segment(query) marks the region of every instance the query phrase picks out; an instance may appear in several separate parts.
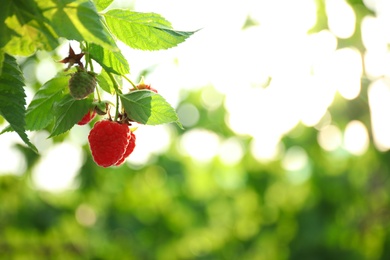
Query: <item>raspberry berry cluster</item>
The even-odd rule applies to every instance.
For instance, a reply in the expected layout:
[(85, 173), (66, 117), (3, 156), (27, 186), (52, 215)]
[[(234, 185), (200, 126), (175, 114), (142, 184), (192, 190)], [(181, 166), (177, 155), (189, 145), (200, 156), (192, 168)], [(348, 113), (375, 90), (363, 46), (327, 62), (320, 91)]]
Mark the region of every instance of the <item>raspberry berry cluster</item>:
[[(98, 115), (105, 115), (106, 118), (96, 121), (88, 136), (89, 145), (93, 158), (97, 165), (102, 167), (121, 166), (133, 151), (135, 147), (136, 137), (131, 127), (133, 121), (127, 115), (125, 111), (119, 112), (118, 103), (116, 106), (116, 113), (113, 120), (109, 112), (109, 106), (110, 102), (101, 101), (97, 90), (98, 99), (93, 103), (93, 107), (78, 121), (77, 125), (85, 125), (89, 123)], [(84, 52), (76, 55), (70, 46), (69, 56), (59, 62), (68, 63), (67, 71), (72, 65), (77, 65), (77, 71), (71, 74), (68, 85), (70, 94), (74, 100), (82, 100), (88, 98), (95, 91), (97, 84), (96, 78), (97, 74), (92, 71), (88, 71), (84, 66), (80, 59), (84, 56)], [(157, 90), (146, 84), (142, 78), (141, 82), (135, 86), (135, 90), (148, 90), (157, 93)], [(116, 91), (119, 91), (118, 86), (116, 86)]]
[(135, 147), (135, 142), (136, 138), (134, 134), (126, 123), (123, 123), (107, 119), (96, 122), (89, 134), (88, 139), (90, 147), (94, 160), (99, 166), (106, 167), (113, 166), (117, 166), (121, 165), (130, 154), (131, 154)]
[[(120, 115), (121, 121), (113, 121), (111, 117), (107, 119), (100, 120), (95, 123), (88, 136), (88, 141), (93, 158), (97, 165), (104, 167), (117, 166), (121, 166), (133, 151), (135, 147), (136, 136), (130, 128), (131, 124), (125, 115)], [(77, 124), (80, 125), (85, 125), (92, 121), (95, 117), (97, 108), (89, 110)]]

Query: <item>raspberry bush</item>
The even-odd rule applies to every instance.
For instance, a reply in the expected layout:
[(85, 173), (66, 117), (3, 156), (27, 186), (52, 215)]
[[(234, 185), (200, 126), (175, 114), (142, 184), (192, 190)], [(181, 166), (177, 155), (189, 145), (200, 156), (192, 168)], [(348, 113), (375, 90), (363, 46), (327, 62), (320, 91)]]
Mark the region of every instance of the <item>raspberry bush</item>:
[[(95, 162), (104, 167), (121, 165), (135, 147), (135, 134), (129, 130), (133, 124), (157, 125), (174, 122), (182, 128), (175, 110), (159, 93), (142, 79), (140, 83), (134, 84), (131, 79), (129, 63), (118, 48), (117, 41), (121, 41), (131, 48), (148, 51), (153, 51), (171, 48), (183, 42), (195, 32), (190, 32), (174, 30), (170, 22), (157, 13), (143, 13), (120, 9), (108, 9), (113, 0), (72, 0), (64, 2), (60, 0), (28, 0), (20, 1), (4, 0), (0, 17), (0, 114), (9, 124), (0, 134), (14, 130), (30, 148), (37, 152), (36, 147), (30, 141), (26, 131), (49, 130), (52, 137), (65, 133), (74, 126), (88, 124), (92, 119), (97, 121), (92, 129), (88, 139)], [(30, 104), (25, 103), (25, 83), (22, 71), (15, 56), (27, 57), (35, 54), (37, 50), (50, 52), (56, 49), (64, 39), (79, 43), (81, 53), (76, 53), (69, 44), (69, 55), (59, 60), (65, 67), (54, 77), (43, 84), (36, 92)], [(129, 82), (133, 88), (127, 89), (122, 87), (122, 80)], [(112, 96), (114, 101), (102, 100), (103, 93)]]

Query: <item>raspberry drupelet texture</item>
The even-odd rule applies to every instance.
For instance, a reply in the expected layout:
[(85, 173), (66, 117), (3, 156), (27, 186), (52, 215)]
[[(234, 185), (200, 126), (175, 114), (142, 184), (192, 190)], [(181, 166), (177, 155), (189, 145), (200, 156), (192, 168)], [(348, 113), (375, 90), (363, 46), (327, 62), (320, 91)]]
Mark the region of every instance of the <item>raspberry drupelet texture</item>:
[(95, 74), (92, 72), (88, 72), (81, 69), (78, 69), (78, 71), (74, 73), (71, 77), (69, 81), (69, 88), (70, 94), (73, 98), (78, 100), (86, 98), (87, 96), (93, 92), (95, 88), (97, 83)]
[(131, 135), (129, 137), (129, 142), (125, 152), (120, 160), (116, 163), (115, 162), (115, 166), (118, 166), (122, 164), (126, 159), (133, 151), (135, 147), (135, 144), (136, 138), (133, 132), (131, 132)]
[(113, 166), (120, 160), (121, 160), (126, 151), (127, 147), (129, 143), (129, 139), (131, 135), (128, 125), (115, 122), (107, 120), (103, 120), (95, 123), (89, 134), (88, 139), (93, 158), (96, 163), (100, 166), (105, 167)]
[(77, 124), (80, 125), (84, 125), (90, 122), (96, 115), (96, 112), (93, 108), (92, 110), (89, 110)]

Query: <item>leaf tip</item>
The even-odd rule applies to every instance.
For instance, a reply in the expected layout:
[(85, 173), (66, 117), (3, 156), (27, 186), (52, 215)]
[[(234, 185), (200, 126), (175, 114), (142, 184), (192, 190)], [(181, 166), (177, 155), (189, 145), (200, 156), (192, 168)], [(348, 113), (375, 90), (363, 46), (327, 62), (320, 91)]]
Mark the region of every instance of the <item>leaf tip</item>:
[(31, 143), (27, 146), (31, 149), (31, 150), (37, 154), (39, 154), (39, 152), (36, 146)]
[(177, 126), (182, 130), (186, 130), (185, 129), (179, 120), (174, 122), (178, 125)]

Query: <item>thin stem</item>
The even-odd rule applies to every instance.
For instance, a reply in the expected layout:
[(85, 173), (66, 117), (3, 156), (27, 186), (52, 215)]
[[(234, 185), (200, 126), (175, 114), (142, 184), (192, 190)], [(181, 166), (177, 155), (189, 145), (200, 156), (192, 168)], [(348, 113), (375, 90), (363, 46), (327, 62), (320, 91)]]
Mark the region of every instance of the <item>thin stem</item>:
[(138, 90), (138, 88), (129, 78), (124, 75), (121, 76), (126, 79), (134, 88)]
[(88, 53), (89, 60), (89, 64), (91, 68), (91, 71), (94, 71), (92, 60), (89, 55)]
[(89, 53), (89, 43), (87, 42), (85, 43), (86, 45), (84, 52), (85, 52), (86, 65), (85, 67), (87, 71), (88, 65), (89, 65), (91, 69), (89, 70), (94, 71), (92, 60)]
[(121, 94), (122, 93), (120, 89), (119, 90), (119, 86), (116, 80), (112, 74), (113, 73), (108, 72), (107, 73), (109, 76), (113, 84), (114, 88), (116, 92)]
[[(88, 42), (85, 42), (85, 47), (80, 41), (80, 46), (82, 50), (85, 54), (85, 59), (86, 61), (85, 70), (89, 71), (88, 70), (88, 65), (90, 65), (91, 71), (95, 70), (93, 68), (92, 60), (89, 54), (89, 46)], [(101, 97), (98, 88), (94, 88), (96, 89), (96, 91), (99, 103), (101, 101)]]
[(89, 53), (89, 45), (87, 42), (87, 50), (86, 54), (88, 58), (88, 62), (91, 68), (91, 71), (94, 71), (92, 60)]
[(85, 70), (88, 70), (88, 62), (89, 56), (87, 51), (88, 45), (89, 44), (85, 43), (86, 45), (85, 47), (82, 42), (79, 43), (81, 51), (85, 53)]
[(113, 84), (116, 94), (116, 105), (114, 121), (116, 121), (118, 119), (119, 113), (119, 94), (121, 94), (121, 92), (119, 88), (118, 84), (115, 79), (113, 75), (111, 74), (113, 73), (108, 72), (107, 73), (109, 76)]
[(98, 89), (96, 86), (95, 90), (96, 88), (96, 91), (99, 103), (101, 101), (101, 97)]
[(116, 95), (116, 108), (115, 113), (114, 120), (115, 122), (118, 118), (119, 114), (119, 96), (117, 92)]

